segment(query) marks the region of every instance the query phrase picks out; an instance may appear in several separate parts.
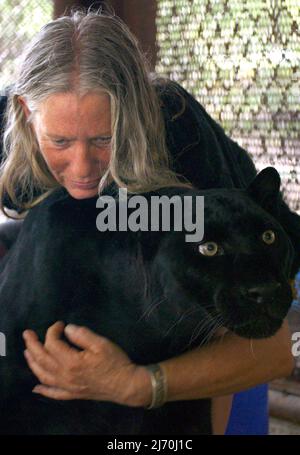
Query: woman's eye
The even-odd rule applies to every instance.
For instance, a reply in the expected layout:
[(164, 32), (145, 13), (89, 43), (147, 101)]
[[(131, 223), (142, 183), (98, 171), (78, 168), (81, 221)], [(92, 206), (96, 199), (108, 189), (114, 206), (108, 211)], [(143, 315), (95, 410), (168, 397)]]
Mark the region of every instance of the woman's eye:
[(204, 243), (199, 245), (199, 253), (205, 256), (213, 256), (223, 254), (223, 250), (217, 243), (213, 242), (206, 242)]
[(93, 140), (93, 144), (97, 147), (100, 147), (109, 145), (111, 141), (111, 137), (100, 137), (102, 138), (98, 138)]
[(62, 147), (67, 145), (68, 143), (68, 141), (64, 139), (56, 139), (58, 140), (53, 140), (54, 145), (58, 147)]
[(276, 238), (274, 231), (270, 230), (266, 230), (262, 235), (262, 239), (265, 243), (269, 245), (274, 243)]

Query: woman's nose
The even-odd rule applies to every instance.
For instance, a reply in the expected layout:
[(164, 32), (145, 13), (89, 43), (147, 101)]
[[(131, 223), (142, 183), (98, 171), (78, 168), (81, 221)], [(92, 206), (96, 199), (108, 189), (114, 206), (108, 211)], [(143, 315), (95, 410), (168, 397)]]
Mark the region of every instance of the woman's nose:
[(95, 170), (97, 163), (93, 157), (90, 148), (89, 144), (84, 142), (78, 142), (74, 147), (71, 159), (71, 163), (72, 172), (75, 177), (80, 179), (87, 178), (96, 174)]

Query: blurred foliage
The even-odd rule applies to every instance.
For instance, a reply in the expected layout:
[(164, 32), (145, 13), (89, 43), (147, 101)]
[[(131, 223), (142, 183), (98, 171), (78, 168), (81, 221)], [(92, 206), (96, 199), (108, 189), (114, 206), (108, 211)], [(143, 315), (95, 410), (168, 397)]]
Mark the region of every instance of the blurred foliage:
[(30, 40), (35, 33), (46, 23), (52, 18), (53, 4), (52, 0), (0, 0), (0, 90), (13, 82), (13, 76), (18, 60), (23, 48)]
[(214, 118), (221, 123), (227, 133), (250, 153), (259, 169), (270, 164), (275, 166), (282, 176), (286, 198), (294, 209), (300, 209), (300, 49), (300, 0), (158, 0), (157, 24), (158, 58), (156, 71), (165, 75), (179, 82), (197, 98)]

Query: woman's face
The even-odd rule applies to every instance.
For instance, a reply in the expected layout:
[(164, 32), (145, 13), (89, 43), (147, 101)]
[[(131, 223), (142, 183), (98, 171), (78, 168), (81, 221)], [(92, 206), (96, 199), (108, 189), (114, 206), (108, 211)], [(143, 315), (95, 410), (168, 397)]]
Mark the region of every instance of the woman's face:
[(110, 157), (111, 121), (110, 100), (108, 95), (91, 92), (80, 98), (76, 93), (61, 93), (50, 96), (42, 103), (33, 119), (33, 126), (39, 144), (40, 150), (52, 174), (61, 185), (65, 187), (71, 196), (77, 199), (89, 198), (97, 195), (100, 178), (108, 166)]

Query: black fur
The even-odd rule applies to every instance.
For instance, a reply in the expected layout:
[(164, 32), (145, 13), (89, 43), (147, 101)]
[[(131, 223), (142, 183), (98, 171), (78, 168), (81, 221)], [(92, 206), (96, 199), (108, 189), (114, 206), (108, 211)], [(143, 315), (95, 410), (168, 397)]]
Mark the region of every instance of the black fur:
[[(76, 200), (70, 197), (64, 189), (57, 190), (48, 198), (30, 211), (24, 222), (16, 242), (0, 265), (0, 329), (7, 337), (7, 356), (0, 358), (1, 377), (0, 434), (207, 434), (211, 433), (210, 400), (196, 400), (169, 403), (159, 409), (150, 411), (104, 402), (81, 401), (59, 402), (30, 393), (37, 380), (29, 370), (23, 357), (22, 331), (28, 328), (35, 330), (42, 340), (48, 327), (57, 320), (86, 326), (120, 345), (135, 363), (146, 364), (167, 359), (207, 341), (217, 327), (222, 325), (243, 337), (260, 338), (273, 335), (280, 327), (292, 300), (288, 279), (293, 258), (293, 251), (290, 240), (275, 218), (278, 203), (279, 177), (275, 169), (269, 168), (261, 172), (247, 190), (233, 189), (220, 189), (201, 191), (169, 188), (162, 190), (157, 194), (201, 195), (205, 195), (205, 236), (202, 242), (213, 241), (221, 247), (220, 254), (210, 257), (201, 255), (198, 243), (185, 243), (185, 232), (98, 232), (95, 221), (99, 211), (96, 207), (96, 199)], [(274, 231), (276, 237), (274, 243), (268, 246), (262, 239), (262, 233), (268, 230)]]

